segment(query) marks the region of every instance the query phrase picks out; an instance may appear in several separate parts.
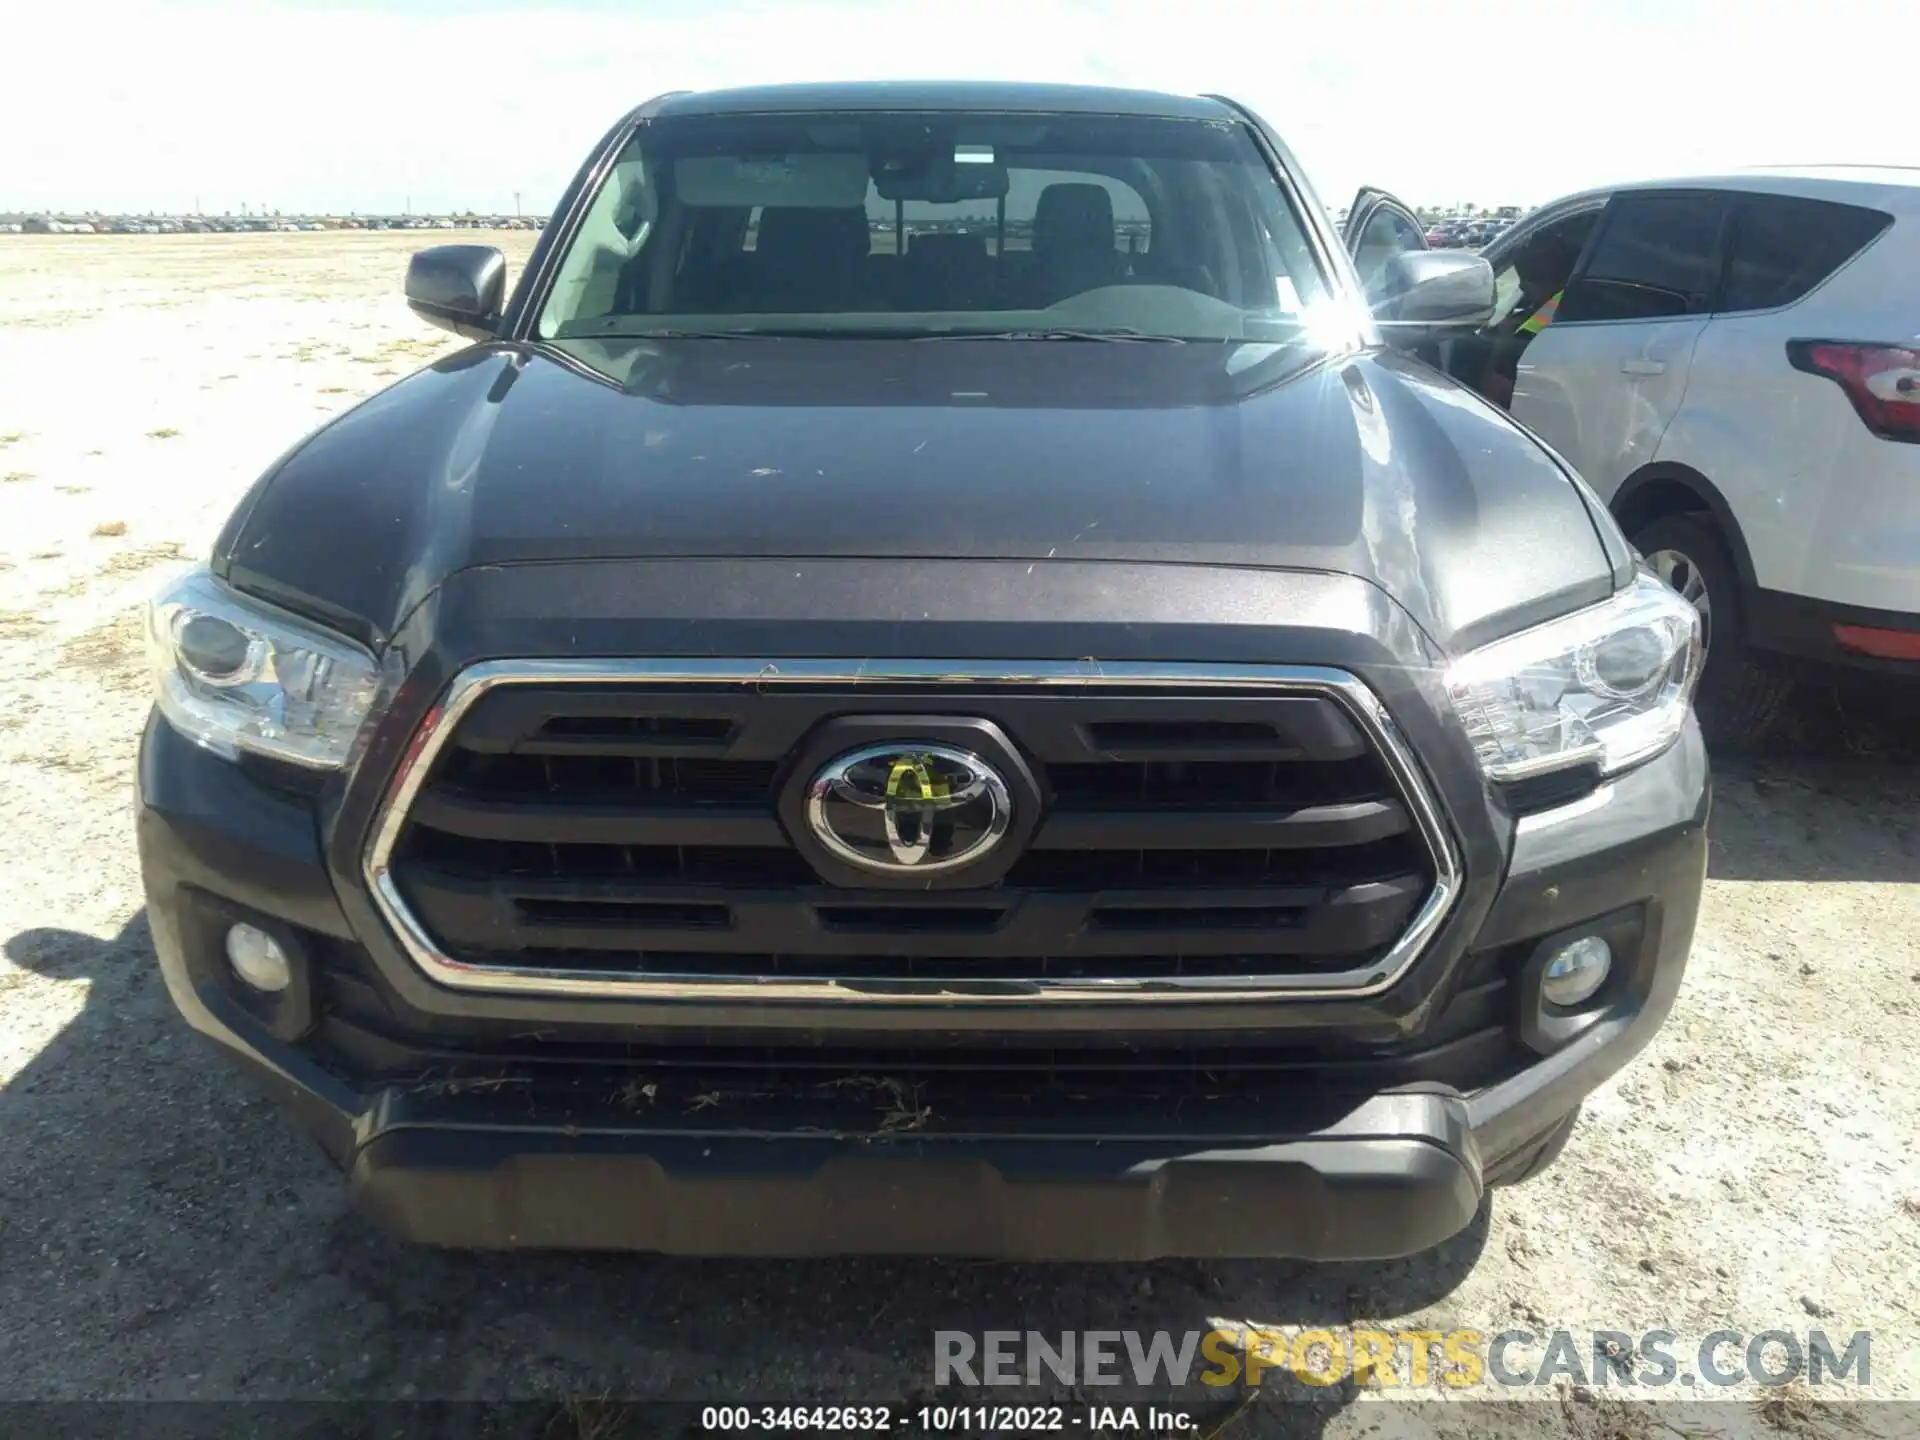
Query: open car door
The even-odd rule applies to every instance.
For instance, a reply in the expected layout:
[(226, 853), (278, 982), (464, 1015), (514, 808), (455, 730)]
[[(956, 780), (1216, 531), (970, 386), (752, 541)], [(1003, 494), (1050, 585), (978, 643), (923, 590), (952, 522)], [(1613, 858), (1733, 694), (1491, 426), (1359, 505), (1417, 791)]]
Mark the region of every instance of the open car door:
[(1387, 192), (1364, 186), (1356, 194), (1341, 233), (1358, 272), (1368, 303), (1373, 304), (1382, 298), (1389, 262), (1398, 254), (1426, 250), (1425, 230), (1411, 208)]

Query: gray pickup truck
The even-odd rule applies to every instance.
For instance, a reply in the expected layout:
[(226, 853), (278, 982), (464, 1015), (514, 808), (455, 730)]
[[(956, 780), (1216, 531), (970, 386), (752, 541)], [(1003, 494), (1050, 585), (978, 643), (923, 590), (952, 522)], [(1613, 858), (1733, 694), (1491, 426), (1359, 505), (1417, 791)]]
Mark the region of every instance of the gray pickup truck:
[(1399, 255), (1367, 286), (1281, 140), (1233, 101), (1066, 87), (939, 84), (790, 87), (663, 96), (625, 116), (584, 163), (510, 294), (497, 250), (453, 244), (414, 257), (408, 302), (473, 343), (327, 423), (259, 479), (201, 567), (153, 602), (156, 702), (139, 763), (139, 839), (157, 952), (179, 1010), (283, 1100), (346, 1174), (355, 1206), (408, 1238), (462, 1247), (610, 1247), (686, 1253), (1381, 1257), (1419, 1252), (1466, 1226), (1488, 1186), (1528, 1176), (1559, 1152), (1584, 1097), (1648, 1042), (1680, 984), (1702, 886), (1710, 776), (1689, 701), (1700, 658), (1698, 617), (1642, 567), (1605, 510), (1555, 453), (1417, 356), (1493, 303), (1487, 263), (1460, 252)]

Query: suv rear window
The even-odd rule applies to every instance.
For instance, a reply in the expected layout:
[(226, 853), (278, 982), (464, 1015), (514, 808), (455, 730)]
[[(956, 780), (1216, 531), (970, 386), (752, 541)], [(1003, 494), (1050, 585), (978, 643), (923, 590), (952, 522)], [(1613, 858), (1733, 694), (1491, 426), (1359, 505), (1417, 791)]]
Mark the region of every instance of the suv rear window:
[(1719, 308), (1722, 312), (1771, 309), (1793, 303), (1820, 284), (1882, 232), (1892, 220), (1886, 213), (1856, 206), (1799, 197), (1752, 194), (1740, 199), (1724, 296)]
[(1603, 219), (1591, 258), (1583, 274), (1569, 286), (1554, 321), (1668, 318), (1706, 311), (1717, 286), (1723, 252), (1721, 242), (1729, 201), (1724, 194), (1708, 192), (1634, 192), (1615, 197)]
[(641, 336), (656, 330), (824, 335), (994, 333), (1035, 327), (1116, 330), (1181, 339), (1299, 340), (1328, 291), (1301, 223), (1251, 135), (1237, 123), (1135, 117), (884, 112), (665, 118), (640, 128), (615, 164), (561, 261), (538, 325), (542, 338)]

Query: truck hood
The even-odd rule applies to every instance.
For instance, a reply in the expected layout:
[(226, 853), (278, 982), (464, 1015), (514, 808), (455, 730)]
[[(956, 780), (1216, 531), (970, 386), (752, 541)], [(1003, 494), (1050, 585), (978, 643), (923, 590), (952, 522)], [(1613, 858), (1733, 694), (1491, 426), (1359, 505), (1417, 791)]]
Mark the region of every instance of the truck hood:
[(1418, 363), (1385, 353), (1331, 360), (1274, 344), (682, 339), (482, 345), (409, 377), (320, 429), (259, 482), (221, 535), (213, 563), (228, 581), (384, 645), (410, 611), (457, 571), (541, 562), (754, 557), (1144, 562), (1344, 573), (1380, 587), (1446, 652), (1609, 593), (1621, 553), (1582, 490), (1541, 446), (1476, 396)]

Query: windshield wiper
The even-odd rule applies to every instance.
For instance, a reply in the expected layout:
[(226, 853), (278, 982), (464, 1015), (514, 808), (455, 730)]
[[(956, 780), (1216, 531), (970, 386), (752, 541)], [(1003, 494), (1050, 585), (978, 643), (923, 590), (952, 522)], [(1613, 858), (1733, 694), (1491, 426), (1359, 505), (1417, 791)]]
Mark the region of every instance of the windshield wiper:
[(1050, 327), (1003, 331), (952, 331), (913, 337), (917, 340), (935, 341), (1011, 340), (1016, 341), (1063, 341), (1186, 344), (1182, 337), (1149, 333), (1122, 327), (1091, 329), (1063, 327)]
[(724, 339), (781, 337), (799, 334), (811, 334), (816, 332), (787, 332), (749, 328), (729, 329), (704, 329), (661, 328), (612, 332), (591, 338), (625, 339)]
[(851, 339), (901, 338), (901, 332), (885, 328), (855, 327), (747, 326), (733, 329), (668, 327), (604, 332), (590, 337), (569, 337), (603, 339), (729, 339), (751, 338), (840, 340)]
[(832, 329), (769, 328), (707, 329), (669, 328), (610, 331), (589, 336), (567, 337), (579, 339), (614, 340), (785, 338), (806, 339), (910, 339), (916, 341), (1078, 341), (1082, 342), (1186, 344), (1185, 338), (1148, 333), (1127, 328), (1091, 329), (1056, 327), (1000, 331), (950, 331), (927, 334), (916, 334), (882, 328)]

